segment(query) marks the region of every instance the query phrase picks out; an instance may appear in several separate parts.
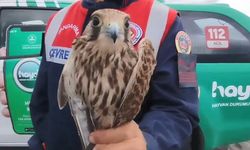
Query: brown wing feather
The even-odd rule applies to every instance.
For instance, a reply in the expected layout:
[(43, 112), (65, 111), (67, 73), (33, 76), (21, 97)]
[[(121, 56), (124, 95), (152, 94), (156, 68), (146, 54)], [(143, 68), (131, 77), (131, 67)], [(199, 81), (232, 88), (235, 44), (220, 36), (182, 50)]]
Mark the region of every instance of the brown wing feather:
[(68, 100), (68, 96), (70, 96), (73, 94), (70, 91), (65, 89), (65, 84), (67, 88), (70, 85), (66, 85), (70, 82), (66, 82), (71, 79), (69, 78), (71, 73), (72, 73), (72, 69), (74, 68), (72, 63), (75, 59), (75, 56), (77, 55), (74, 54), (76, 49), (78, 49), (79, 46), (84, 46), (86, 45), (86, 41), (83, 37), (82, 39), (78, 38), (79, 39), (75, 39), (72, 44), (73, 44), (73, 50), (72, 54), (64, 66), (63, 70), (62, 72), (58, 83), (57, 98), (59, 108), (62, 109), (67, 105)]
[(156, 64), (156, 60), (154, 54), (154, 50), (152, 45), (150, 41), (146, 39), (143, 39), (139, 44), (139, 59), (137, 64), (133, 71), (132, 75), (131, 76), (130, 81), (127, 86), (123, 97), (123, 101), (120, 106), (120, 110), (118, 112), (115, 122), (115, 126), (119, 126), (129, 121), (133, 120), (140, 110), (140, 108), (145, 96), (148, 91), (149, 87), (149, 83), (154, 70)]
[(68, 101), (67, 95), (65, 89), (64, 82), (64, 78), (62, 74), (59, 80), (58, 86), (57, 97), (59, 109), (62, 110), (66, 105)]
[(85, 37), (83, 36), (82, 36), (73, 41), (72, 53), (71, 53), (70, 57), (65, 64), (58, 84), (58, 95), (57, 93), (58, 100), (58, 104), (60, 109), (63, 109), (66, 105), (68, 103), (70, 107), (71, 114), (74, 119), (81, 141), (83, 149), (85, 149), (88, 145), (90, 143), (88, 139), (89, 133), (93, 131), (92, 118), (90, 113), (89, 115), (89, 111), (86, 107), (85, 100), (84, 102), (84, 97), (81, 97), (81, 95), (80, 91), (77, 86), (78, 81), (76, 73), (80, 74), (79, 73), (79, 68), (75, 67), (76, 63), (79, 63), (80, 57), (79, 53), (85, 47), (87, 42)]

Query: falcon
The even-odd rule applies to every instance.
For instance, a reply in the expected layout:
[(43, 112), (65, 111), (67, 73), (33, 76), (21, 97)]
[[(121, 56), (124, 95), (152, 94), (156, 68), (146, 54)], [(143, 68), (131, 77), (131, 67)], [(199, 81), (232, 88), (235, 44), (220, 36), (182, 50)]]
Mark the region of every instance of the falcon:
[(101, 9), (94, 12), (85, 30), (82, 35), (74, 40), (72, 44), (72, 51), (70, 56), (64, 66), (58, 85), (58, 104), (60, 109), (63, 109), (68, 103), (73, 117), (75, 121), (82, 144), (83, 149), (87, 149), (89, 142), (88, 137), (90, 132), (100, 129), (104, 129), (115, 128), (133, 120), (140, 110), (144, 98), (148, 91), (150, 79), (153, 73), (156, 64), (156, 60), (152, 43), (147, 39), (142, 39), (137, 48), (134, 48), (131, 40), (130, 19), (129, 15), (123, 12), (113, 9)]

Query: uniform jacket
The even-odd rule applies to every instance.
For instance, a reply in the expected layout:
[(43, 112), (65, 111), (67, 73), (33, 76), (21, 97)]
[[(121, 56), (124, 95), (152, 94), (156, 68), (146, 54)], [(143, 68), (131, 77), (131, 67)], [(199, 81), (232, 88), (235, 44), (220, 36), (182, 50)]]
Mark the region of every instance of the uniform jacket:
[[(179, 86), (177, 60), (177, 52), (175, 44), (175, 38), (177, 33), (183, 29), (180, 19), (176, 12), (171, 10), (168, 17), (168, 23), (162, 37), (157, 56), (157, 65), (150, 83), (150, 88), (143, 105), (141, 111), (138, 115), (135, 120), (139, 125), (147, 142), (148, 150), (183, 150), (187, 149), (192, 133), (192, 129), (198, 125), (198, 101), (196, 88), (182, 88)], [(137, 2), (142, 1), (145, 5), (152, 3), (153, 0), (129, 0), (117, 1), (107, 0), (104, 2), (96, 3), (90, 0), (82, 1), (76, 2), (75, 7), (72, 11), (79, 11), (78, 18), (68, 20), (68, 26), (61, 27), (59, 31), (60, 33), (53, 43), (55, 46), (54, 51), (48, 53), (48, 50), (43, 51), (43, 55), (36, 83), (30, 104), (31, 115), (36, 133), (36, 138), (45, 143), (48, 150), (81, 150), (81, 144), (78, 136), (76, 127), (68, 106), (64, 110), (59, 110), (57, 102), (57, 93), (58, 83), (63, 66), (63, 63), (52, 61), (49, 58), (58, 56), (55, 51), (66, 46), (72, 42), (63, 34), (70, 28), (73, 34), (81, 34), (87, 23), (92, 12), (101, 8), (114, 8), (122, 10), (130, 9), (131, 22), (135, 14), (141, 14), (142, 21), (149, 10), (144, 10), (144, 4), (139, 10), (133, 7)], [(68, 55), (66, 52), (71, 50), (66, 48), (61, 57), (67, 59)], [(78, 28), (74, 27), (75, 20), (83, 20), (78, 23)], [(146, 30), (141, 23), (135, 22), (141, 26), (142, 30)]]

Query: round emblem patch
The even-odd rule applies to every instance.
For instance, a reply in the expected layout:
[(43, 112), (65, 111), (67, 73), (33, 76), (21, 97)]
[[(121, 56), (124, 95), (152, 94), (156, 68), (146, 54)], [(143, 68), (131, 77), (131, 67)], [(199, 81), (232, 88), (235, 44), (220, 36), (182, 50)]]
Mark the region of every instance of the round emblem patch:
[(176, 36), (175, 41), (176, 46), (177, 50), (179, 53), (190, 54), (191, 52), (192, 43), (190, 38), (188, 34), (187, 33), (183, 31), (179, 31)]
[(131, 38), (133, 46), (134, 45), (136, 45), (141, 38), (143, 34), (143, 32), (140, 26), (133, 22), (129, 22), (130, 24)]
[(40, 60), (33, 58), (26, 58), (28, 59), (23, 59), (17, 63), (14, 69), (13, 76), (16, 83), (18, 87), (25, 91), (26, 92), (32, 92), (34, 87), (37, 76), (40, 63)]

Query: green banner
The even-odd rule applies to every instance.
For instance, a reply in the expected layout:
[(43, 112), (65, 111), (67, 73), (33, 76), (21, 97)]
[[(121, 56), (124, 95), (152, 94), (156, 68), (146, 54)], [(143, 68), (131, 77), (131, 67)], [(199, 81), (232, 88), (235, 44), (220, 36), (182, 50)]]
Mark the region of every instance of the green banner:
[(35, 58), (27, 58), (23, 59), (16, 59), (6, 60), (4, 66), (5, 79), (6, 89), (6, 94), (12, 122), (14, 131), (18, 134), (31, 134), (34, 132), (32, 123), (30, 115), (29, 105), (31, 96), (37, 75), (40, 63), (40, 60)]
[(9, 32), (8, 34), (9, 34), (7, 49), (8, 49), (7, 55), (10, 56), (24, 56), (35, 55), (39, 55), (41, 50), (42, 45), (41, 43), (42, 39), (42, 35), (43, 31), (22, 31), (21, 27), (12, 27)]
[(201, 125), (205, 135), (206, 150), (211, 150), (219, 146), (242, 141), (249, 140), (250, 138), (250, 121), (249, 117), (250, 111), (250, 82), (249, 78), (250, 72), (250, 63), (218, 63), (214, 64), (197, 64), (198, 79), (200, 94), (200, 113)]

